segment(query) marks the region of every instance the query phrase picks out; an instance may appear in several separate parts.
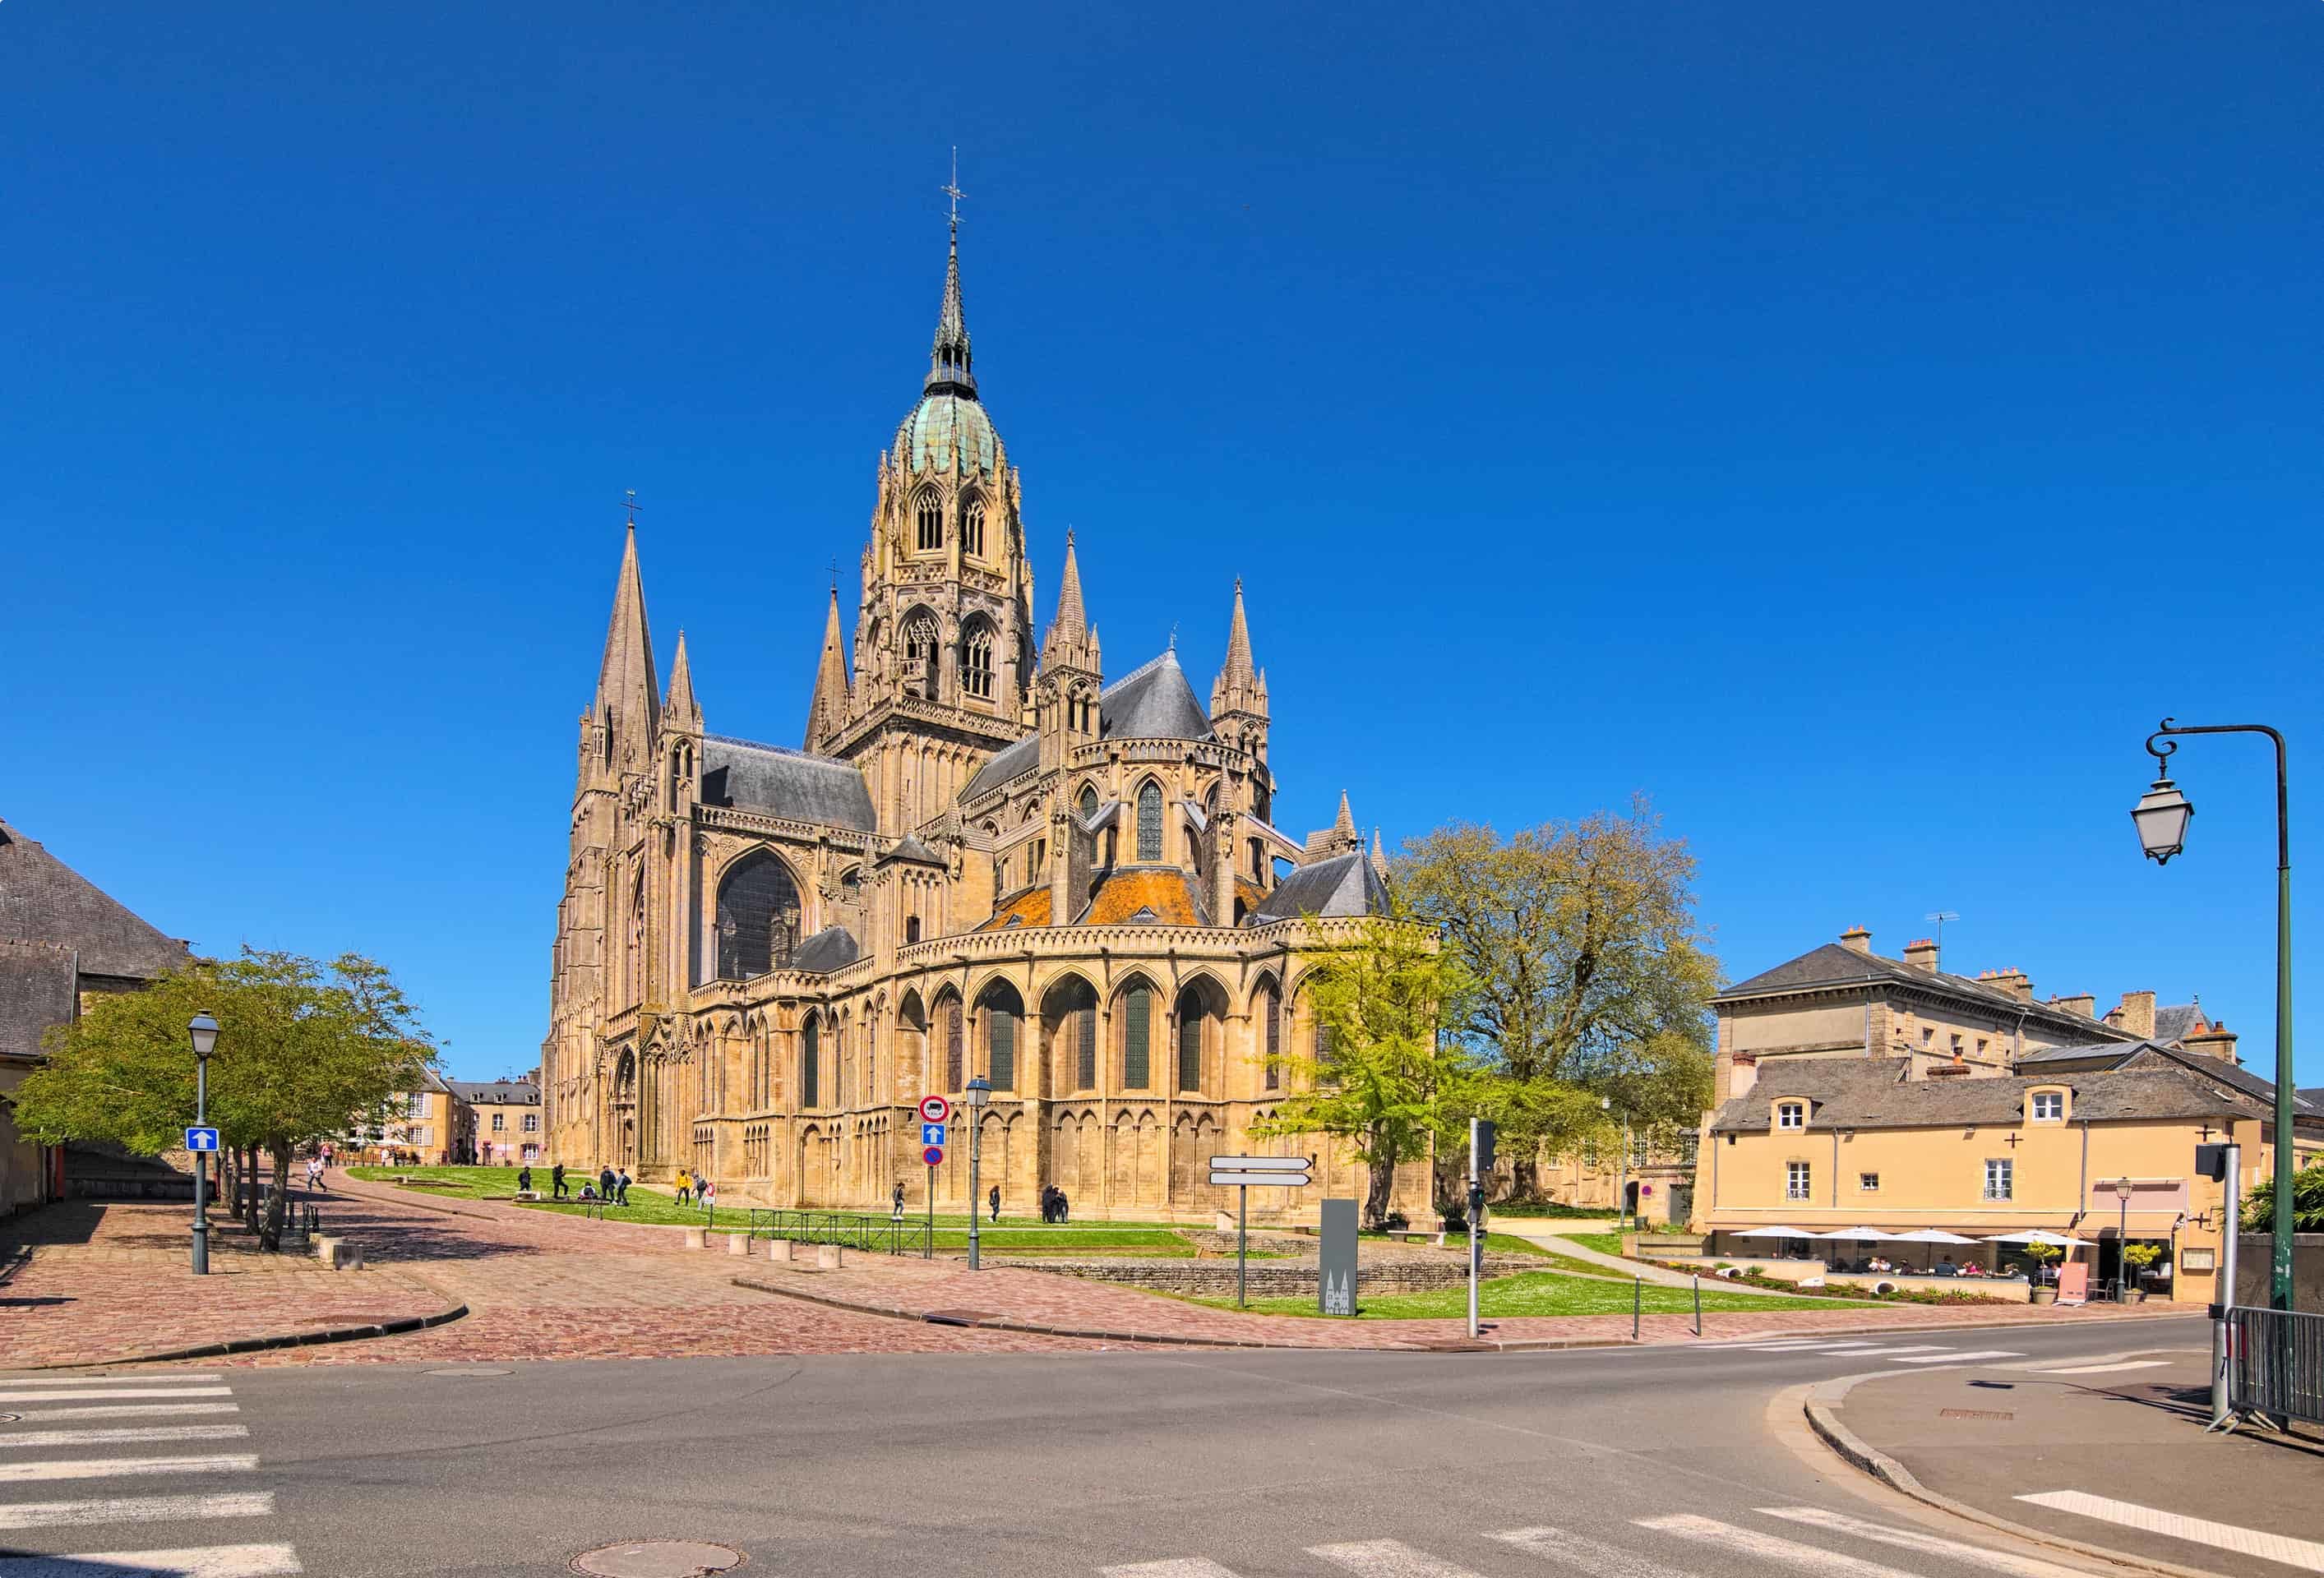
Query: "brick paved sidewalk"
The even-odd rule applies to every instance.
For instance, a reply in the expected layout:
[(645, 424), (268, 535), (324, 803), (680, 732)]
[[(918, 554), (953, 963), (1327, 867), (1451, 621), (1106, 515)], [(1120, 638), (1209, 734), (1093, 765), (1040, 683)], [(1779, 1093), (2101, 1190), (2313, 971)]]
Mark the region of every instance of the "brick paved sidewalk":
[[(330, 1220), (380, 1261), (405, 1267), (471, 1306), (470, 1317), (445, 1327), (344, 1348), (275, 1356), (261, 1362), (358, 1362), (402, 1358), (551, 1358), (787, 1353), (1086, 1350), (1099, 1344), (1041, 1333), (925, 1324), (927, 1314), (953, 1312), (1068, 1331), (1323, 1348), (1433, 1348), (1464, 1338), (1460, 1321), (1346, 1322), (1242, 1314), (1155, 1296), (1138, 1289), (1004, 1265), (970, 1273), (961, 1262), (854, 1255), (836, 1272), (796, 1269), (723, 1253), (723, 1234), (706, 1251), (684, 1251), (681, 1230), (587, 1220), (491, 1202), (420, 1200), (393, 1187), (335, 1179)], [(2112, 1307), (2062, 1312), (1915, 1306), (1850, 1310), (1771, 1299), (1769, 1310), (1708, 1315), (1705, 1336), (1722, 1339), (1874, 1329), (2101, 1321), (2116, 1317)], [(1500, 1319), (1489, 1336), (1503, 1342), (1628, 1342), (1628, 1317)], [(1647, 1316), (1641, 1335), (1649, 1342), (1694, 1341), (1688, 1317)], [(734, 1277), (854, 1307), (845, 1309), (733, 1286)]]
[(449, 1302), (439, 1290), (392, 1268), (334, 1272), (299, 1254), (265, 1255), (232, 1219), (213, 1223), (209, 1275), (197, 1278), (189, 1270), (191, 1214), (189, 1205), (69, 1201), (0, 1222), (0, 1367), (97, 1362), (239, 1339), (290, 1336), (436, 1315)]

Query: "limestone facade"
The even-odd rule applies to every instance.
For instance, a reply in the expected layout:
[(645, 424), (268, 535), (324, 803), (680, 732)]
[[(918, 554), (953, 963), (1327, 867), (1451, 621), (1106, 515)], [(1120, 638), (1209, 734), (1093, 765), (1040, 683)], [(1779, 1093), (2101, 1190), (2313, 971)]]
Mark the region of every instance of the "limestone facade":
[[(966, 1206), (968, 1134), (957, 1115), (939, 1168), (925, 1168), (916, 1101), (985, 1076), (995, 1090), (982, 1118), (982, 1184), (999, 1184), (1006, 1210), (1029, 1212), (1043, 1185), (1063, 1188), (1076, 1216), (1204, 1218), (1232, 1201), (1205, 1183), (1208, 1157), (1243, 1150), (1318, 1154), (1317, 1188), (1251, 1201), (1254, 1216), (1312, 1216), (1318, 1197), (1361, 1192), (1361, 1167), (1321, 1142), (1252, 1141), (1248, 1131), (1282, 1098), (1285, 1073), (1268, 1055), (1314, 1043), (1302, 949), (1382, 909), (1385, 888), (1342, 798), (1334, 825), (1301, 839), (1277, 830), (1266, 677), (1254, 663), (1240, 583), (1227, 650), (1204, 708), (1173, 647), (1109, 682), (1068, 536), (1054, 610), (1038, 650), (1020, 476), (978, 394), (963, 306), (956, 231), (922, 395), (882, 454), (849, 621), (835, 586), (827, 603), (801, 749), (709, 732), (682, 634), (666, 691), (658, 687), (634, 521), (625, 541), (596, 693), (583, 718), (540, 1078), (549, 1160), (661, 1180), (683, 1165), (718, 1182), (723, 1200), (881, 1209), (900, 1181), (912, 1206)], [(1397, 1204), (1416, 1217), (1428, 1208), (1425, 1164), (1400, 1174)]]

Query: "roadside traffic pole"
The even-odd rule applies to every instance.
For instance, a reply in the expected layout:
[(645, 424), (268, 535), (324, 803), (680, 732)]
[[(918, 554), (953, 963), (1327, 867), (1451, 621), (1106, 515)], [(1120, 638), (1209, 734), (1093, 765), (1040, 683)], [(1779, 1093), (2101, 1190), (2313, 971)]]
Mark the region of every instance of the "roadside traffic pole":
[(1480, 1335), (1479, 1302), (1481, 1245), (1480, 1225), (1484, 1198), (1483, 1178), (1493, 1167), (1496, 1127), (1491, 1122), (1472, 1117), (1470, 1122), (1470, 1161), (1468, 1178), (1467, 1215), (1469, 1261), (1467, 1311), (1467, 1335), (1472, 1338)]
[(2233, 1362), (2234, 1331), (2229, 1312), (2236, 1300), (2239, 1223), (2240, 1145), (2230, 1142), (2221, 1147), (2223, 1173), (2222, 1228), (2212, 1307), (2211, 1404), (2209, 1429), (2225, 1428), (2232, 1420), (2230, 1367)]
[(1247, 1251), (1247, 1217), (1249, 1184), (1238, 1185), (1239, 1199), (1238, 1220), (1238, 1280), (1237, 1308), (1244, 1308), (1247, 1305), (1246, 1260)]

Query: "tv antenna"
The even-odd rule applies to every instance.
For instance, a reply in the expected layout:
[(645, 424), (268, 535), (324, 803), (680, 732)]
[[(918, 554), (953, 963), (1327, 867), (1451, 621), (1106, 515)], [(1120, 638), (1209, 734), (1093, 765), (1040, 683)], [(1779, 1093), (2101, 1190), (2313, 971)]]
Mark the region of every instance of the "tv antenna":
[(1924, 919), (1935, 923), (1935, 934), (1934, 940), (1937, 945), (1940, 960), (1941, 960), (1943, 926), (1947, 921), (1957, 921), (1961, 917), (1958, 912), (1940, 911), (1925, 914)]

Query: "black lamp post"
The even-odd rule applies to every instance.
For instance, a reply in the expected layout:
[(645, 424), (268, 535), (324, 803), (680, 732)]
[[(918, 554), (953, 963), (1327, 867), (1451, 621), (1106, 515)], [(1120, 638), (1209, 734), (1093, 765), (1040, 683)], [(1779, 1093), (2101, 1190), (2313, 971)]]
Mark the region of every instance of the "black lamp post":
[[(2278, 839), (2276, 1058), (2273, 1125), (2274, 1216), (2273, 1225), (2271, 1305), (2281, 1311), (2293, 1307), (2294, 1078), (2292, 1011), (2290, 867), (2288, 832), (2288, 784), (2285, 740), (2279, 731), (2266, 725), (2178, 726), (2167, 717), (2145, 744), (2157, 763), (2158, 776), (2132, 813), (2145, 854), (2161, 865), (2181, 853), (2193, 808), (2168, 777), (2168, 758), (2178, 748), (2167, 736), (2254, 732), (2269, 738), (2275, 751)], [(2224, 1224), (2227, 1233), (2239, 1232), (2239, 1223)], [(2235, 1289), (2227, 1289), (2221, 1302), (2232, 1303)]]
[[(188, 1023), (189, 1040), (197, 1063), (197, 1127), (206, 1126), (206, 1106), (207, 1064), (219, 1033), (219, 1026), (208, 1013), (199, 1013)], [(192, 1236), (190, 1270), (193, 1274), (208, 1274), (208, 1225), (207, 1218), (207, 1185), (210, 1153), (206, 1151), (197, 1155), (195, 1211)]]
[(991, 1100), (992, 1088), (988, 1079), (981, 1075), (971, 1078), (965, 1086), (965, 1104), (969, 1109), (971, 1130), (971, 1151), (969, 1188), (968, 1267), (973, 1271), (980, 1269), (979, 1221), (983, 1206), (979, 1196), (982, 1129), (982, 1115)]

